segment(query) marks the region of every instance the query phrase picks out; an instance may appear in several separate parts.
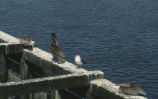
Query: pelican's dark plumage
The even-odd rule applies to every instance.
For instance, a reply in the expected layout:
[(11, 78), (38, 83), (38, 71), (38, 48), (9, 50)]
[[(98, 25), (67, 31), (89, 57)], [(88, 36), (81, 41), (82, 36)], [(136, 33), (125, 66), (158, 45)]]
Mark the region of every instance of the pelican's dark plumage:
[(55, 33), (52, 33), (52, 37), (53, 43), (52, 43), (50, 48), (53, 58), (53, 60), (57, 62), (58, 63), (64, 63), (65, 61), (65, 57), (64, 52), (60, 47), (56, 39), (56, 37)]
[(120, 88), (118, 89), (123, 93), (127, 95), (131, 95), (140, 96), (145, 96), (146, 94), (140, 87), (132, 83), (129, 83), (125, 84), (119, 84)]
[(19, 39), (21, 44), (23, 44), (23, 47), (26, 48), (32, 48), (33, 46), (33, 45), (30, 38), (27, 36), (21, 33), (20, 32)]

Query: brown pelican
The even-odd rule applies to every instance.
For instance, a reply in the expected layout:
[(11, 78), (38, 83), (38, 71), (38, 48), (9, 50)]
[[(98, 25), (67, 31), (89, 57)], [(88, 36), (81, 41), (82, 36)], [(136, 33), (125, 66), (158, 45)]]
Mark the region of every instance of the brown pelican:
[(80, 55), (76, 55), (74, 58), (76, 64), (80, 66), (84, 64), (85, 62), (81, 59)]
[(128, 83), (126, 84), (119, 84), (120, 88), (118, 89), (123, 93), (127, 95), (131, 95), (140, 96), (145, 96), (146, 94), (140, 87), (135, 85), (132, 83)]
[(20, 32), (19, 39), (21, 44), (23, 44), (24, 49), (25, 47), (28, 48), (26, 47), (32, 48), (33, 45), (32, 44), (31, 39), (27, 36), (21, 33)]
[(53, 60), (57, 62), (58, 63), (64, 63), (65, 61), (65, 57), (64, 52), (60, 47), (56, 39), (56, 37), (55, 33), (52, 33), (53, 45), (52, 43), (50, 48), (53, 58)]

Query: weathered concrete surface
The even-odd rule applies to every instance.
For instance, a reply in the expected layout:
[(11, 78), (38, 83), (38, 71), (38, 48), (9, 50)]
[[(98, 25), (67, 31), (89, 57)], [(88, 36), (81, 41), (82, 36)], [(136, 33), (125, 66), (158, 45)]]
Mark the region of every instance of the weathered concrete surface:
[[(3, 43), (1, 42), (6, 43), (6, 42), (9, 43), (20, 43), (19, 39), (16, 38), (8, 34), (1, 31), (0, 32), (0, 42)], [(33, 41), (30, 42), (33, 44), (34, 47), (35, 43), (34, 41)]]
[[(81, 72), (87, 72), (87, 70), (81, 68), (81, 69), (76, 68), (76, 65), (75, 65), (71, 63), (66, 61), (64, 64), (57, 64), (56, 62), (52, 61), (52, 57), (53, 58), (51, 54), (36, 47), (34, 47), (33, 50), (29, 50), (25, 49), (24, 52), (24, 57), (28, 62), (33, 63), (33, 64), (38, 66), (42, 68), (44, 71), (46, 75), (47, 76), (54, 75), (53, 72), (57, 74), (57, 75), (62, 74), (74, 73)], [(16, 38), (8, 34), (1, 31), (0, 32), (0, 40), (1, 42), (14, 43), (19, 43), (19, 39)]]
[(35, 98), (33, 99), (47, 99), (47, 94), (43, 92), (37, 92), (39, 93), (35, 93), (34, 96)]
[(91, 72), (80, 73), (76, 73), (72, 74), (64, 75), (49, 77), (39, 78), (27, 80), (23, 80), (18, 82), (12, 82), (1, 84), (0, 85), (0, 96), (5, 96), (20, 95), (35, 92), (45, 91), (55, 89), (61, 89), (77, 87), (89, 85), (90, 81), (94, 80), (95, 79), (103, 78), (104, 74), (103, 72), (99, 71), (89, 71)]
[(24, 59), (22, 58), (21, 57), (20, 66), (20, 74), (22, 79), (25, 80), (23, 79), (28, 79), (28, 74), (29, 76), (28, 72), (29, 74), (28, 69), (28, 67)]
[(64, 74), (75, 73), (83, 72), (87, 72), (87, 70), (81, 68), (79, 69), (75, 66), (77, 65), (73, 65), (72, 63), (66, 61), (65, 63), (61, 64), (55, 63), (57, 62), (52, 61), (52, 57), (53, 58), (51, 54), (40, 49), (36, 47), (33, 48), (35, 49), (31, 50), (33, 51), (25, 49), (24, 51), (23, 58), (27, 61), (35, 65), (41, 67), (44, 72), (46, 76), (49, 76), (54, 74), (54, 73), (58, 75)]
[(104, 79), (100, 79), (98, 80), (94, 80), (90, 82), (90, 90), (89, 88), (90, 93), (95, 94), (93, 95), (99, 96), (100, 99), (148, 99), (146, 98), (141, 96), (137, 96), (125, 95), (124, 94), (119, 92), (119, 86), (113, 83), (108, 80)]
[(0, 53), (0, 82), (5, 82), (7, 79), (7, 66), (5, 56), (4, 58), (3, 54)]
[(0, 32), (0, 42), (4, 42), (5, 44), (5, 42), (12, 43), (16, 43), (20, 41), (16, 38), (8, 34), (1, 31)]
[(22, 53), (23, 49), (22, 46), (22, 44), (16, 43), (0, 43), (0, 53), (3, 53), (4, 55), (9, 54)]
[[(8, 82), (17, 82), (21, 80), (20, 75), (16, 74), (16, 73), (9, 69), (8, 72)], [(12, 97), (8, 97), (5, 99), (14, 99)], [(18, 97), (14, 98), (16, 99), (20, 98)], [(24, 99), (22, 97), (19, 99)], [(2, 99), (3, 99), (3, 98), (2, 97)]]
[[(24, 55), (23, 56), (25, 60), (35, 65), (40, 67), (40, 69), (41, 67), (46, 76), (54, 75), (54, 73), (58, 75), (64, 74), (77, 73), (81, 73), (86, 72), (88, 71), (84, 69), (80, 69), (76, 68), (76, 65), (74, 65), (71, 63), (66, 61), (64, 64), (57, 64), (56, 62), (52, 61), (52, 56), (51, 54), (40, 49), (36, 47), (34, 47), (33, 50), (29, 50), (25, 49), (24, 51)], [(100, 97), (100, 99), (146, 99), (146, 98), (138, 96), (130, 96), (119, 93), (118, 90), (119, 87), (115, 84), (105, 79), (101, 79), (103, 80), (96, 80), (91, 82), (90, 92)], [(16, 38), (3, 32), (0, 32), (0, 42), (6, 42), (15, 43), (19, 43), (19, 40)], [(111, 98), (112, 97), (114, 98)]]

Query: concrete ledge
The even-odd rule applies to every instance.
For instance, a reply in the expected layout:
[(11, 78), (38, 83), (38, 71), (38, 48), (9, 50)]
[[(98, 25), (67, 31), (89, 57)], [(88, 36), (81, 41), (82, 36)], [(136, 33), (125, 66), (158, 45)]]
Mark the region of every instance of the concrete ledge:
[(4, 42), (13, 43), (19, 43), (19, 40), (16, 38), (8, 34), (1, 31), (0, 32), (0, 41), (6, 43)]
[(22, 53), (23, 50), (22, 45), (23, 44), (13, 43), (0, 43), (0, 53), (5, 54), (9, 54)]
[(87, 72), (87, 70), (80, 68), (81, 69), (76, 68), (77, 66), (71, 63), (66, 61), (65, 63), (61, 64), (59, 64), (53, 61), (52, 58), (53, 58), (51, 54), (40, 49), (36, 47), (34, 47), (33, 50), (29, 50), (25, 49), (24, 50), (23, 58), (27, 61), (41, 68), (42, 68), (42, 69), (44, 72), (46, 76), (54, 75), (53, 73), (57, 74), (55, 75), (59, 75), (73, 73)]
[[(26, 61), (31, 63), (35, 65), (36, 66), (40, 67), (43, 71), (46, 77), (47, 76), (54, 75), (54, 72), (57, 75), (67, 74), (74, 73), (84, 73), (88, 71), (84, 69), (80, 69), (76, 68), (76, 65), (74, 65), (71, 63), (66, 61), (64, 64), (57, 64), (56, 62), (52, 61), (52, 56), (51, 54), (40, 49), (36, 47), (34, 47), (32, 51), (30, 50), (24, 49), (24, 53), (23, 57)], [(91, 93), (97, 96), (101, 99), (148, 99), (140, 96), (133, 96), (125, 95), (121, 93), (118, 92), (118, 90), (119, 86), (105, 79), (100, 79), (102, 80), (95, 80), (90, 82), (90, 93)], [(17, 43), (19, 43), (19, 40), (16, 38), (10, 35), (0, 31), (0, 42)]]
[(95, 80), (93, 79), (98, 79), (103, 78), (104, 74), (103, 72), (99, 71), (89, 71), (91, 72), (81, 73), (76, 73), (72, 74), (64, 75), (49, 77), (39, 78), (27, 80), (23, 80), (18, 82), (14, 82), (4, 83), (0, 84), (0, 96), (2, 97), (6, 96), (10, 96), (15, 95), (13, 96), (20, 95), (34, 92), (45, 91), (55, 89), (61, 89), (77, 87), (89, 85), (90, 81)]
[[(7, 43), (5, 42), (10, 43), (20, 43), (19, 39), (16, 38), (8, 34), (1, 31), (0, 32), (0, 42), (3, 43)], [(33, 41), (30, 42), (34, 45), (32, 46), (35, 46), (35, 42)]]
[(137, 96), (125, 95), (124, 94), (119, 92), (119, 86), (113, 83), (108, 80), (104, 79), (100, 79), (98, 80), (94, 80), (90, 82), (90, 90), (89, 88), (90, 93), (91, 93), (97, 96), (101, 99), (148, 99), (146, 98), (141, 96)]
[[(53, 61), (52, 60), (53, 57), (52, 57), (51, 53), (49, 53), (40, 49), (36, 47), (34, 47), (33, 50), (29, 50), (25, 49), (24, 52), (24, 59), (29, 62), (37, 66), (38, 66), (43, 69), (46, 76), (54, 75), (55, 72), (56, 75), (65, 74), (74, 73), (87, 72), (87, 70), (81, 68), (81, 69), (76, 68), (76, 65), (75, 65), (71, 63), (66, 61), (64, 64), (59, 64)], [(0, 41), (10, 43), (19, 43), (19, 39), (16, 38), (8, 34), (1, 31), (0, 32)]]

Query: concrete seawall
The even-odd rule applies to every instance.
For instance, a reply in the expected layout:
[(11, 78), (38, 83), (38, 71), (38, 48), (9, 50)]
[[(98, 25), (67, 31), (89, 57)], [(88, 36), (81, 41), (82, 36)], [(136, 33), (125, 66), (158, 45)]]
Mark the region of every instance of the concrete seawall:
[[(51, 53), (44, 51), (37, 47), (34, 47), (33, 50), (24, 49), (21, 49), (21, 47), (19, 43), (19, 39), (16, 38), (8, 34), (1, 31), (0, 32), (0, 42), (2, 43), (7, 43), (9, 44), (7, 45), (5, 44), (5, 45), (3, 50), (5, 53), (7, 46), (13, 50), (7, 50), (6, 54), (9, 53), (17, 53), (22, 50), (23, 50), (23, 57), (27, 62), (37, 66), (40, 68), (42, 68), (43, 75), (45, 76), (60, 75), (76, 73), (83, 73), (88, 72), (88, 71), (84, 69), (79, 69), (75, 67), (77, 66), (71, 63), (66, 61), (65, 63), (61, 64), (55, 63), (57, 62), (52, 61), (52, 57)], [(99, 79), (94, 80), (90, 81), (89, 89), (88, 90), (87, 95), (87, 99), (147, 99), (147, 98), (140, 96), (135, 96), (125, 95), (121, 93), (119, 93), (119, 86), (112, 82), (106, 79), (105, 80), (102, 74), (100, 77), (99, 75)], [(8, 45), (11, 43), (12, 45), (12, 43), (16, 44), (16, 48), (15, 46), (12, 46)], [(17, 50), (18, 48), (18, 52)]]

